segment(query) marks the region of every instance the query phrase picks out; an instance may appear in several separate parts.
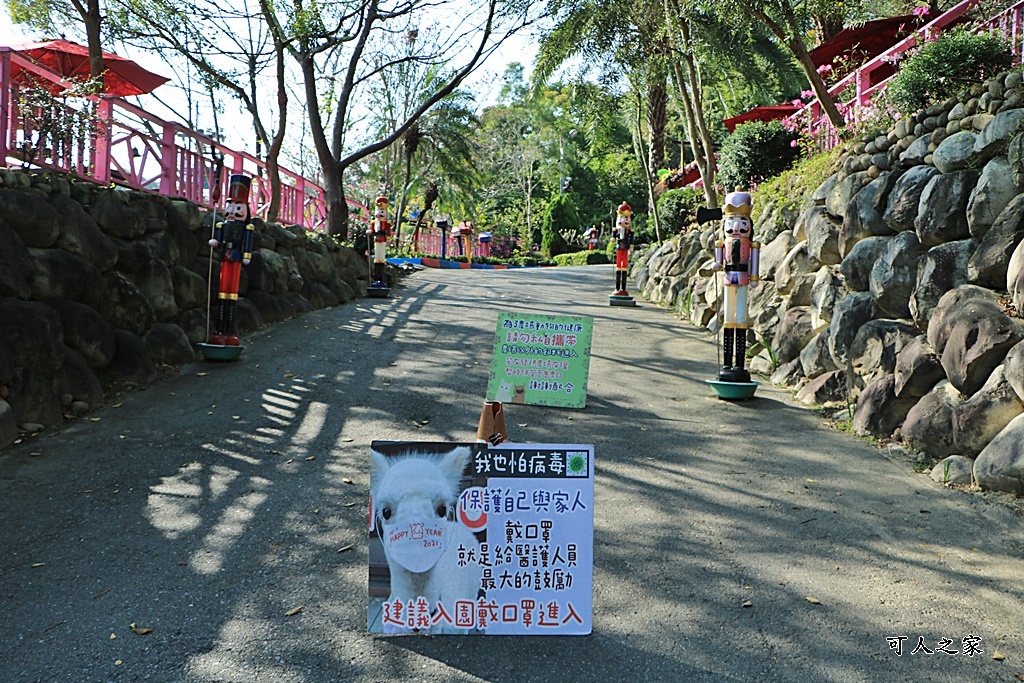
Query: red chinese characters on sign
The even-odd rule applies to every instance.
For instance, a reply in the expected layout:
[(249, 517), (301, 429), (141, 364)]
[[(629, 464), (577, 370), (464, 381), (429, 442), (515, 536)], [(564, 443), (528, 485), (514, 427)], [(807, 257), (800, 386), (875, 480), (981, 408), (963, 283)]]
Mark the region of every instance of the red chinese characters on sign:
[(414, 601), (404, 603), (397, 599), (384, 604), (384, 623), (417, 630), (425, 630), (434, 625), (441, 623), (457, 628), (485, 630), (490, 624), (520, 624), (528, 628), (557, 628), (570, 622), (584, 623), (570, 601), (563, 604), (556, 601), (543, 602), (530, 599), (523, 599), (515, 603), (499, 604), (492, 599), (480, 598), (475, 602), (467, 600), (457, 601), (453, 606), (454, 620), (442, 602), (437, 602), (432, 615), (430, 605), (421, 597)]
[(560, 333), (548, 334), (531, 332), (510, 331), (506, 332), (505, 343), (510, 344), (514, 343), (519, 344), (539, 345), (550, 348), (571, 348), (577, 344), (578, 338), (577, 334), (564, 334)]

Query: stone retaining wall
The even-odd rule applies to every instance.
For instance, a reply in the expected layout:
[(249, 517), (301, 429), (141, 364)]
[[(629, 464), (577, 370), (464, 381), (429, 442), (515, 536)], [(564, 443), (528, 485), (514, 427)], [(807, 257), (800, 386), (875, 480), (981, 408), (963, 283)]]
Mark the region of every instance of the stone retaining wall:
[[(762, 207), (754, 230), (761, 244), (761, 285), (750, 293), (751, 343), (767, 340), (772, 351), (752, 359), (752, 368), (795, 390), (807, 405), (857, 402), (852, 425), (859, 434), (899, 439), (940, 462), (932, 475), (943, 481), (966, 470), (982, 488), (1024, 493), (1024, 325), (1018, 313), (1024, 309), (1024, 108), (1021, 72), (1003, 74), (902, 121), (883, 134), (859, 139), (847, 146), (841, 169), (805, 200)], [(717, 328), (718, 293), (710, 276), (712, 230), (685, 233), (652, 248), (635, 260), (632, 271), (641, 294), (684, 315), (697, 325)]]
[[(195, 358), (194, 345), (207, 337), (207, 292), (211, 284), (215, 303), (220, 265), (210, 259), (209, 239), (213, 217), (190, 202), (33, 173), (0, 168), (0, 448), (14, 441), (20, 433), (37, 431), (97, 408), (111, 386), (142, 385), (156, 378), (159, 366), (183, 364)], [(236, 324), (242, 334), (313, 309), (334, 306), (365, 294), (369, 271), (357, 252), (295, 226), (285, 227), (253, 219), (258, 235), (251, 264), (242, 269)]]

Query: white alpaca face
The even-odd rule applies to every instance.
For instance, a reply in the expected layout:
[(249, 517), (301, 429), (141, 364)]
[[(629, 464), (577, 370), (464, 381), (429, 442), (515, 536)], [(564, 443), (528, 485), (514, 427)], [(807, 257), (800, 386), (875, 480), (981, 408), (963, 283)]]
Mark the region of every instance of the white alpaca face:
[(395, 562), (412, 572), (419, 573), (431, 569), (447, 548), (454, 510), (458, 500), (459, 482), (470, 454), (469, 448), (459, 447), (446, 454), (435, 456), (420, 454), (411, 454), (400, 458), (390, 459), (376, 452), (371, 453), (373, 464), (373, 515), (390, 563)]

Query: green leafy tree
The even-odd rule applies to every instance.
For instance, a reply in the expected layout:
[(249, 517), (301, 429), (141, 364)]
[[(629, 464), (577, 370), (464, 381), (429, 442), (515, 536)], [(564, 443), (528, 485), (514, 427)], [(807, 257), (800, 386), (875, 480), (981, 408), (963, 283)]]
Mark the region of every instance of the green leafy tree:
[(810, 51), (816, 44), (831, 36), (820, 34), (816, 36), (810, 31), (815, 27), (827, 32), (842, 26), (844, 14), (860, 14), (864, 3), (857, 0), (839, 3), (827, 0), (699, 0), (707, 11), (716, 12), (729, 17), (733, 24), (747, 26), (752, 20), (761, 22), (775, 37), (779, 43), (787, 47), (793, 54), (803, 71), (826, 116), (837, 129), (845, 126), (845, 120), (831, 96), (810, 55)]
[(666, 191), (660, 196), (658, 202), (659, 213), (667, 231), (674, 233), (678, 232), (695, 222), (697, 208), (705, 205), (701, 193), (689, 188), (683, 188)]
[[(463, 82), (502, 41), (531, 21), (530, 4), (519, 0), (491, 0), (462, 8), (446, 0), (439, 3), (422, 0), (362, 0), (340, 3), (310, 3), (300, 0), (291, 3), (273, 4), (272, 29), (287, 38), (287, 49), (301, 71), (310, 133), (322, 169), (327, 209), (327, 233), (345, 239), (348, 231), (348, 208), (345, 200), (344, 175), (350, 167), (396, 143), (428, 110), (457, 90)], [(360, 93), (410, 61), (441, 66), (441, 75), (429, 90), (425, 87), (417, 104), (390, 132), (367, 141), (352, 135), (354, 109)], [(430, 27), (437, 33), (428, 47), (410, 54), (399, 45), (379, 38), (383, 35), (419, 30), (414, 20), (427, 11), (442, 12), (459, 11), (461, 21)]]
[(580, 231), (580, 223), (578, 213), (574, 204), (568, 195), (555, 196), (549, 204), (542, 223), (542, 234), (541, 251), (545, 257), (549, 258), (570, 252), (568, 243), (563, 235), (577, 235)]
[[(440, 192), (441, 187), (465, 195), (470, 200), (475, 194), (478, 180), (473, 157), (472, 132), (480, 124), (473, 107), (474, 97), (466, 91), (457, 91), (436, 105), (407, 130), (401, 141), (405, 165), (398, 217), (404, 216), (410, 193), (426, 181), (433, 182), (435, 191)], [(417, 174), (413, 172), (413, 160), (421, 159)], [(432, 207), (422, 206), (421, 214)]]
[(737, 187), (746, 188), (772, 177), (788, 169), (799, 155), (799, 149), (792, 144), (796, 139), (796, 133), (785, 128), (778, 120), (769, 122), (750, 122), (739, 125), (722, 146), (719, 164), (719, 177), (724, 187), (730, 190)]
[(653, 208), (653, 187), (657, 171), (665, 165), (665, 131), (667, 124), (667, 80), (669, 69), (670, 49), (666, 34), (662, 4), (656, 0), (551, 0), (548, 8), (555, 17), (556, 27), (542, 37), (534, 78), (535, 83), (542, 84), (563, 64), (574, 58), (603, 72), (602, 77), (609, 79), (624, 74), (631, 85), (643, 99), (641, 115), (646, 119), (646, 150), (636, 149), (650, 178), (648, 204)]

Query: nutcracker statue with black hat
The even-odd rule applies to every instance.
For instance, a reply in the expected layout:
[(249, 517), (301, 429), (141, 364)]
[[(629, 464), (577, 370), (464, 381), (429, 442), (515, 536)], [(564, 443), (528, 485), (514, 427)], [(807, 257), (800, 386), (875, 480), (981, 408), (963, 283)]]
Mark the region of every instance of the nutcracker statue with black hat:
[(615, 272), (616, 278), (615, 291), (609, 296), (609, 303), (613, 306), (635, 306), (634, 298), (627, 291), (629, 251), (633, 242), (632, 219), (632, 211), (630, 206), (624, 202), (617, 209), (617, 219), (613, 237), (616, 241), (616, 251)]
[(584, 233), (587, 238), (590, 252), (596, 249), (598, 242), (599, 232), (597, 228), (592, 226)]
[(724, 239), (716, 240), (714, 271), (723, 271), (723, 296), (719, 304), (723, 333), (723, 362), (716, 381), (709, 381), (718, 396), (725, 399), (750, 398), (759, 382), (752, 382), (749, 372), (744, 368), (748, 323), (748, 291), (759, 284), (759, 243), (753, 240), (752, 202), (750, 193), (737, 191), (727, 194), (723, 209), (698, 209), (698, 222), (703, 223), (712, 220), (723, 219)]
[(390, 224), (388, 216), (388, 199), (382, 195), (375, 200), (375, 210), (374, 217), (367, 229), (368, 245), (372, 255), (371, 283), (367, 290), (368, 296), (382, 298), (389, 296), (390, 290), (385, 281), (386, 275), (386, 247), (390, 234)]
[(250, 208), (249, 201), (251, 178), (245, 175), (235, 174), (230, 176), (224, 221), (215, 223), (212, 238), (208, 241), (211, 248), (211, 270), (214, 251), (220, 259), (220, 269), (218, 317), (213, 325), (214, 333), (208, 336), (207, 344), (199, 344), (206, 359), (233, 360), (238, 358), (242, 350), (237, 334), (235, 321), (241, 266), (250, 264), (255, 227), (250, 222)]

